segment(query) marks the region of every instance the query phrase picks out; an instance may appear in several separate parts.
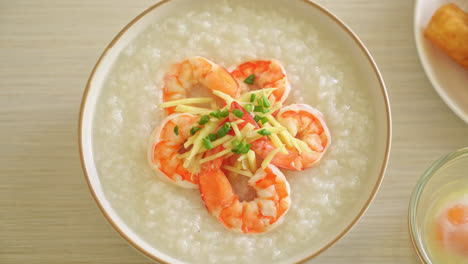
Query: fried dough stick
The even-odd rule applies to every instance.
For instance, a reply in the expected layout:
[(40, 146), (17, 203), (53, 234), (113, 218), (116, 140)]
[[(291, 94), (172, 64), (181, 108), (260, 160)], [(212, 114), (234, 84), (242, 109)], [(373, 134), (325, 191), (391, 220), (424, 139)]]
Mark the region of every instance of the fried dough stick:
[(425, 37), (430, 40), (458, 63), (467, 69), (468, 69), (468, 14), (459, 8), (454, 4), (446, 4), (437, 10), (432, 17), (424, 33)]

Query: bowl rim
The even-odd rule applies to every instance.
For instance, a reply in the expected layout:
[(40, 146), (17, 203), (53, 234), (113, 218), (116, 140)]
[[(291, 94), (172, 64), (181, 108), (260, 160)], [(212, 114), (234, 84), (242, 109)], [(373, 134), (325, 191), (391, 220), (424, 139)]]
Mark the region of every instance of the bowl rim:
[(425, 74), (443, 102), (463, 121), (468, 124), (468, 114), (465, 114), (461, 106), (455, 102), (453, 98), (446, 93), (442, 85), (432, 73), (434, 69), (435, 70), (427, 57), (426, 53), (422, 51), (424, 51), (423, 43), (425, 39), (420, 32), (419, 23), (421, 15), (420, 7), (424, 1), (416, 0), (414, 5), (413, 22), (413, 30), (415, 42), (416, 49), (418, 54), (419, 60), (424, 70)]
[[(385, 84), (382, 76), (373, 58), (368, 50), (354, 32), (341, 20), (335, 15), (322, 6), (310, 0), (296, 0), (307, 4), (321, 12), (336, 23), (340, 27), (352, 38), (367, 59), (378, 81), (379, 85), (385, 104), (387, 128), (385, 150), (378, 178), (373, 187), (371, 194), (358, 213), (346, 227), (333, 239), (312, 254), (295, 263), (303, 263), (317, 256), (332, 246), (346, 234), (361, 218), (369, 207), (380, 187), (387, 167), (390, 154), (392, 133), (392, 125), (390, 104)], [(114, 37), (101, 54), (93, 68), (87, 82), (82, 98), (79, 114), (78, 137), (80, 160), (83, 171), (87, 184), (92, 196), (103, 215), (115, 230), (130, 244), (144, 255), (150, 259), (162, 263), (170, 263), (152, 254), (130, 238), (125, 232), (120, 229), (110, 216), (97, 196), (87, 171), (84, 155), (83, 136), (83, 129), (84, 109), (86, 108), (89, 91), (96, 71), (100, 66), (102, 61), (108, 52), (132, 26), (147, 14), (151, 12), (158, 7), (174, 0), (161, 0), (145, 10), (133, 19)]]
[(468, 146), (449, 153), (443, 156), (436, 161), (429, 167), (426, 170), (416, 184), (411, 195), (410, 201), (408, 209), (408, 230), (412, 246), (415, 253), (420, 263), (427, 264), (432, 264), (432, 262), (428, 256), (422, 242), (416, 237), (419, 237), (419, 233), (417, 227), (417, 222), (416, 217), (421, 194), (427, 184), (435, 173), (447, 165), (451, 162), (456, 160), (460, 158), (468, 157)]

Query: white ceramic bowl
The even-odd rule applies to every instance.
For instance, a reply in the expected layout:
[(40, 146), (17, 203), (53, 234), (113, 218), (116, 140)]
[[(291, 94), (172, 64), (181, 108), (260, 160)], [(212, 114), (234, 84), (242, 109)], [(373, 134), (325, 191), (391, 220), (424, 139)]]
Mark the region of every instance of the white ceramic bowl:
[[(314, 25), (324, 31), (329, 33), (333, 40), (340, 44), (347, 53), (351, 54), (352, 60), (357, 71), (362, 77), (362, 87), (369, 95), (371, 99), (370, 104), (375, 116), (375, 143), (372, 150), (373, 155), (369, 157), (370, 165), (360, 184), (357, 200), (340, 219), (337, 225), (323, 231), (324, 237), (317, 245), (298, 255), (291, 256), (286, 262), (301, 262), (311, 258), (322, 252), (333, 244), (345, 234), (358, 220), (362, 216), (374, 197), (383, 179), (389, 155), (391, 140), (391, 119), (389, 103), (384, 83), (375, 63), (365, 46), (345, 24), (328, 11), (316, 4), (305, 0), (261, 0), (280, 8), (287, 8), (294, 14), (310, 16), (315, 21)], [(107, 219), (118, 232), (131, 244), (152, 259), (162, 262), (180, 263), (176, 256), (167, 255), (143, 240), (131, 230), (113, 209), (104, 193), (94, 159), (92, 135), (93, 129), (93, 119), (95, 114), (97, 101), (102, 89), (103, 83), (111, 67), (126, 45), (134, 39), (149, 25), (163, 14), (167, 14), (176, 8), (186, 8), (188, 0), (168, 0), (160, 2), (146, 10), (127, 25), (112, 41), (102, 54), (91, 74), (84, 93), (80, 112), (79, 141), (82, 165), (92, 194), (101, 210)]]
[(459, 65), (430, 41), (424, 37), (424, 30), (436, 10), (443, 5), (449, 3), (455, 3), (466, 12), (468, 12), (468, 0), (418, 0), (415, 5), (414, 16), (414, 32), (417, 48), (421, 63), (430, 81), (439, 95), (448, 106), (463, 120), (468, 124), (468, 70)]

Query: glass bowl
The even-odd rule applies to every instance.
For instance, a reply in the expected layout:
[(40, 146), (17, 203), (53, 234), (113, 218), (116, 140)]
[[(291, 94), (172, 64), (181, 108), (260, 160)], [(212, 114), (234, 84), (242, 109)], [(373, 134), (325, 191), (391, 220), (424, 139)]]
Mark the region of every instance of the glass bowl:
[[(433, 233), (430, 228), (434, 222), (435, 217), (441, 209), (446, 206), (452, 201), (456, 199), (466, 199), (468, 195), (468, 147), (465, 147), (442, 157), (426, 170), (424, 174), (418, 182), (411, 197), (408, 216), (409, 232), (414, 251), (420, 262), (425, 264), (448, 263), (445, 259), (442, 263), (439, 259), (444, 257), (444, 255), (452, 255), (452, 253), (444, 253), (443, 250), (433, 246), (431, 239), (435, 237), (435, 230)], [(468, 256), (455, 256), (449, 263), (468, 263)]]

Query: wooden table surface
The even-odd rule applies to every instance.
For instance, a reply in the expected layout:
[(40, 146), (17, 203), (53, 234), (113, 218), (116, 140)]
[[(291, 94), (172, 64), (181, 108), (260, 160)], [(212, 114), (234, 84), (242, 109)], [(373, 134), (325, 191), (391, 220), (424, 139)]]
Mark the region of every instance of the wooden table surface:
[[(42, 0), (1, 0), (0, 6), (0, 263), (150, 263), (148, 259), (134, 249), (112, 229), (98, 209), (89, 192), (79, 161), (77, 133), (79, 105), (87, 79), (99, 55), (118, 31), (138, 14), (155, 2), (147, 0), (84, 0), (78, 1)], [(391, 155), (386, 176), (376, 198), (360, 222), (339, 242), (310, 263), (417, 263), (411, 248), (407, 231), (407, 207), (413, 186), (426, 168), (443, 154), (468, 145), (468, 125), (462, 122), (441, 100), (427, 79), (418, 59), (413, 38), (413, 1), (324, 0), (318, 1), (346, 22), (367, 46), (379, 66), (387, 85), (393, 115), (393, 138)]]

